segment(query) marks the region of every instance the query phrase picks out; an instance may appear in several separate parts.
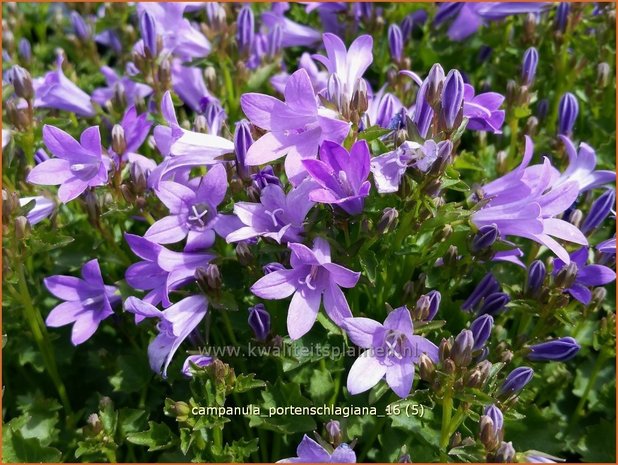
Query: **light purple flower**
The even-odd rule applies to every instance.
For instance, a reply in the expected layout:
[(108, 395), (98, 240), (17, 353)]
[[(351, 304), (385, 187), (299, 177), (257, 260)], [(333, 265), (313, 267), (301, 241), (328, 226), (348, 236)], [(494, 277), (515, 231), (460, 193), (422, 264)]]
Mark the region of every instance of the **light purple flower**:
[(323, 38), (324, 46), (328, 56), (318, 55), (313, 55), (313, 58), (323, 64), (327, 69), (330, 74), (336, 75), (339, 79), (343, 86), (342, 93), (349, 102), (352, 98), (354, 91), (357, 86), (357, 82), (363, 75), (372, 62), (373, 58), (372, 50), (373, 46), (373, 38), (369, 35), (361, 35), (354, 40), (347, 50), (344, 43), (337, 35), (329, 33), (324, 33)]
[(204, 112), (208, 103), (212, 100), (217, 100), (210, 93), (207, 88), (205, 83), (202, 69), (197, 67), (187, 66), (183, 66), (181, 59), (173, 59), (171, 68), (172, 74), (172, 85), (175, 93), (193, 110), (200, 113)]
[(112, 99), (117, 91), (121, 91), (125, 98), (128, 106), (134, 105), (137, 99), (142, 99), (148, 96), (152, 93), (152, 88), (146, 84), (138, 83), (127, 77), (122, 77), (117, 74), (115, 70), (107, 66), (103, 66), (100, 70), (106, 80), (107, 87), (95, 89), (92, 94), (92, 100), (103, 107)]
[[(138, 115), (135, 107), (131, 106), (126, 110), (120, 123), (119, 123), (123, 131), (126, 148), (123, 154), (115, 154), (122, 162), (127, 160), (133, 163), (140, 163), (148, 167), (149, 171), (156, 167), (156, 162), (136, 153), (148, 136), (152, 124), (148, 119), (148, 113), (143, 113)], [(114, 153), (110, 146), (109, 152)]]
[(165, 308), (172, 304), (169, 299), (169, 292), (179, 288), (188, 283), (194, 281), (194, 276), (197, 268), (206, 266), (214, 256), (205, 252), (177, 252), (171, 251), (162, 246), (140, 236), (125, 233), (125, 239), (131, 249), (142, 261), (133, 264), (127, 268), (125, 275), (126, 282), (132, 287), (139, 290), (150, 291), (142, 300), (156, 306), (162, 301)]
[(194, 295), (185, 298), (162, 312), (150, 304), (134, 297), (129, 297), (125, 302), (125, 310), (135, 314), (136, 324), (147, 318), (157, 318), (159, 321), (157, 325), (158, 334), (148, 347), (148, 356), (152, 370), (166, 378), (168, 367), (175, 353), (182, 343), (204, 318), (208, 309), (208, 301), (204, 295)]
[(31, 226), (33, 226), (51, 215), (55, 208), (55, 203), (46, 197), (42, 196), (35, 196), (31, 197), (22, 197), (19, 199), (20, 207), (24, 207), (29, 203), (33, 201), (35, 202), (34, 206), (26, 215), (26, 217)]
[(475, 90), (470, 84), (464, 84), (464, 95), (463, 116), (469, 120), (466, 128), (471, 130), (482, 131), (486, 131), (498, 134), (502, 133), (501, 129), (504, 123), (505, 115), (505, 111), (499, 109), (505, 99), (503, 95), (493, 92), (487, 92), (475, 96)]
[(349, 445), (344, 442), (331, 451), (326, 450), (325, 448), (314, 440), (310, 438), (305, 434), (296, 451), (297, 457), (279, 460), (277, 463), (356, 463), (356, 455)]
[(78, 345), (89, 339), (95, 332), (102, 321), (113, 314), (112, 306), (120, 301), (120, 297), (116, 294), (117, 290), (116, 286), (105, 285), (102, 278), (98, 260), (94, 259), (83, 265), (81, 271), (82, 279), (71, 276), (58, 275), (45, 278), (44, 283), (47, 289), (56, 297), (65, 301), (54, 308), (46, 318), (46, 325), (50, 327), (60, 327), (73, 323), (71, 338), (72, 345)]
[(320, 160), (303, 160), (303, 165), (310, 175), (322, 188), (310, 191), (309, 198), (315, 202), (337, 205), (352, 216), (362, 213), (364, 200), (369, 194), (370, 186), (368, 179), (370, 168), (370, 157), (369, 148), (365, 140), (359, 140), (353, 144), (349, 152), (339, 144), (329, 141), (323, 142), (320, 148)]
[(193, 365), (202, 368), (210, 365), (214, 360), (212, 357), (204, 355), (192, 355), (188, 356), (183, 365), (181, 372), (184, 376), (189, 378), (193, 377), (192, 373)]
[(268, 184), (262, 189), (260, 203), (242, 202), (236, 202), (234, 206), (234, 212), (243, 225), (226, 237), (228, 243), (241, 241), (261, 236), (271, 238), (279, 243), (300, 240), (304, 229), (303, 225), (307, 214), (314, 204), (309, 198), (309, 193), (318, 186), (313, 181), (305, 180), (298, 186), (294, 188), (286, 195), (281, 186), (277, 184)]
[(43, 128), (43, 140), (46, 146), (56, 158), (51, 158), (35, 166), (27, 177), (27, 181), (33, 184), (44, 185), (61, 185), (58, 191), (58, 197), (64, 204), (76, 198), (89, 187), (99, 186), (107, 184), (110, 159), (102, 153), (101, 139), (98, 125), (88, 128), (81, 134), (79, 142), (62, 130), (46, 124)]
[(283, 47), (304, 46), (310, 46), (319, 41), (321, 37), (320, 32), (314, 29), (295, 22), (285, 17), (284, 13), (287, 8), (275, 8), (278, 6), (287, 6), (282, 4), (273, 4), (272, 10), (262, 13), (261, 17), (262, 23), (272, 31), (277, 26), (281, 27), (282, 40), (281, 44)]
[(64, 75), (62, 68), (63, 57), (59, 55), (56, 65), (56, 70), (48, 72), (43, 78), (39, 78), (34, 81), (35, 95), (34, 107), (50, 108), (72, 112), (78, 115), (86, 117), (91, 117), (95, 115), (95, 111), (92, 105), (90, 96), (81, 89)]
[(438, 363), (438, 347), (422, 336), (414, 336), (413, 331), (413, 324), (409, 310), (404, 306), (393, 310), (386, 318), (383, 325), (369, 318), (345, 318), (343, 326), (351, 340), (358, 346), (366, 349), (353, 364), (348, 374), (347, 387), (350, 394), (355, 395), (369, 390), (385, 377), (387, 383), (399, 397), (404, 398), (408, 396), (412, 388), (414, 373), (414, 366), (424, 352), (432, 361)]
[[(615, 281), (616, 275), (612, 269), (602, 265), (595, 264), (587, 265), (588, 259), (588, 247), (583, 247), (570, 254), (570, 261), (578, 266), (575, 281), (567, 290), (568, 293), (580, 302), (587, 306), (591, 302), (592, 294), (589, 287), (599, 286)], [(554, 262), (554, 268), (553, 275), (555, 276), (566, 266), (564, 261), (557, 258)]]
[(313, 250), (300, 243), (291, 243), (287, 245), (292, 252), (290, 261), (292, 268), (274, 271), (261, 278), (252, 286), (251, 291), (259, 297), (271, 300), (279, 300), (293, 295), (288, 311), (287, 326), (289, 334), (292, 339), (298, 339), (307, 333), (316, 321), (322, 298), (327, 315), (337, 324), (341, 325), (344, 318), (352, 316), (350, 309), (341, 287), (350, 288), (355, 286), (360, 276), (360, 272), (354, 272), (342, 266), (331, 262), (330, 247), (325, 239), (319, 237), (315, 239)]
[(615, 171), (605, 170), (595, 170), (597, 161), (594, 149), (584, 142), (580, 143), (578, 151), (573, 143), (567, 136), (561, 135), (560, 138), (562, 141), (569, 159), (569, 164), (567, 168), (557, 181), (557, 185), (572, 181), (577, 182), (580, 193), (606, 184), (615, 182), (616, 176)]
[(226, 169), (220, 164), (213, 166), (199, 181), (198, 185), (193, 189), (182, 184), (170, 181), (161, 181), (154, 192), (169, 210), (170, 215), (160, 219), (150, 226), (144, 236), (148, 240), (160, 244), (168, 244), (175, 243), (187, 238), (186, 251), (190, 251), (208, 248), (213, 245), (215, 238), (215, 230), (219, 229), (219, 223), (227, 221), (225, 217), (218, 214), (217, 209), (225, 197), (228, 185)]
[(486, 202), (485, 206), (473, 214), (472, 219), (477, 227), (494, 224), (498, 227), (501, 237), (512, 235), (531, 239), (547, 247), (566, 263), (570, 261), (567, 251), (553, 237), (586, 246), (588, 241), (578, 228), (570, 223), (556, 217), (572, 205), (579, 193), (578, 184), (573, 181), (556, 184), (559, 174), (546, 158), (542, 165), (528, 166), (533, 154), (532, 140), (526, 135), (526, 146), (523, 159), (519, 167), (482, 187)]
[(378, 125), (384, 128), (388, 128), (391, 121), (395, 116), (403, 107), (403, 105), (399, 99), (393, 94), (385, 91), (385, 86), (383, 86), (369, 101), (368, 109), (366, 113), (368, 117), (370, 125)]
[(616, 255), (616, 238), (615, 236), (602, 242), (597, 245), (596, 248), (599, 251), (604, 254), (612, 255)]
[(286, 156), (285, 165), (286, 173), (290, 181), (296, 185), (307, 175), (300, 161), (309, 158), (315, 158), (320, 144), (327, 139), (341, 144), (349, 131), (349, 123), (336, 119), (336, 114), (331, 110), (319, 108), (309, 76), (303, 68), (290, 75), (284, 91), (285, 102), (264, 94), (248, 93), (241, 96), (241, 106), (251, 123), (269, 132), (252, 144), (247, 153), (246, 163), (251, 166), (265, 164), (282, 157)]
[[(305, 69), (311, 81), (315, 94), (318, 94), (326, 89), (328, 77), (328, 72), (324, 71), (320, 71), (317, 65), (309, 53), (304, 52), (299, 59), (298, 68)], [(272, 77), (270, 82), (274, 89), (283, 94), (284, 92), (286, 83), (290, 75), (286, 72), (282, 72)]]

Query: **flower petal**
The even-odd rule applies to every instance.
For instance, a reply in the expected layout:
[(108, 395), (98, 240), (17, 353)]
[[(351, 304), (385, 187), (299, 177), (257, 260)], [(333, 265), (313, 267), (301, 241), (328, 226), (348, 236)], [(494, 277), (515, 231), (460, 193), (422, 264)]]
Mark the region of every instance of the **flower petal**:
[(368, 350), (359, 356), (350, 369), (347, 380), (347, 388), (350, 394), (355, 395), (366, 391), (370, 389), (374, 386), (383, 378), (386, 373), (386, 365), (381, 364), (372, 354), (371, 350)]
[(259, 279), (251, 288), (251, 292), (257, 296), (265, 299), (274, 300), (284, 299), (296, 291), (296, 284), (295, 275), (292, 270), (279, 270), (270, 273)]
[[(302, 289), (295, 292), (290, 303), (287, 319), (287, 327), (290, 338), (294, 340), (298, 339), (305, 335), (312, 327), (316, 320), (320, 305), (321, 299), (321, 294), (317, 291), (311, 291)], [(268, 276), (274, 273), (270, 273)]]

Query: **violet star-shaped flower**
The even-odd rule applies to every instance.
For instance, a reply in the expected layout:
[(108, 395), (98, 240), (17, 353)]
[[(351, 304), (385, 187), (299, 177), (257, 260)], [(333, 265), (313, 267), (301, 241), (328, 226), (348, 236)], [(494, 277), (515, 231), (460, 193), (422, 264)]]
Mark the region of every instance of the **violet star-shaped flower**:
[(285, 17), (284, 13), (287, 8), (287, 3), (283, 3), (277, 4), (273, 4), (272, 10), (263, 12), (261, 16), (263, 24), (272, 30), (277, 25), (281, 28), (282, 36), (282, 47), (303, 46), (311, 46), (320, 40), (320, 32), (316, 30), (293, 21)]
[(236, 202), (234, 206), (234, 212), (243, 225), (225, 238), (228, 243), (241, 241), (261, 236), (270, 238), (280, 243), (300, 240), (304, 229), (303, 225), (307, 214), (314, 204), (309, 198), (309, 193), (318, 186), (312, 180), (305, 180), (298, 187), (294, 188), (286, 195), (281, 186), (277, 184), (269, 184), (262, 189), (260, 203), (242, 202)]
[[(615, 271), (603, 265), (593, 264), (588, 266), (588, 247), (583, 247), (570, 254), (570, 260), (577, 265), (577, 272), (575, 281), (567, 290), (568, 293), (584, 305), (588, 305), (593, 297), (589, 287), (600, 286), (614, 281), (616, 277)], [(566, 266), (564, 261), (557, 259), (554, 262), (554, 268), (553, 275), (555, 276)]]
[(204, 111), (206, 104), (209, 100), (214, 98), (207, 89), (204, 79), (203, 72), (199, 67), (183, 66), (180, 59), (174, 59), (172, 62), (172, 83), (175, 93), (194, 111), (201, 113)]
[(199, 181), (199, 183), (195, 189), (182, 184), (170, 181), (163, 181), (159, 183), (155, 192), (158, 197), (169, 209), (170, 215), (156, 221), (146, 232), (144, 238), (159, 244), (168, 244), (178, 242), (187, 237), (186, 251), (204, 249), (212, 246), (215, 240), (215, 231), (218, 230), (222, 233), (227, 230), (224, 224), (228, 218), (218, 214), (217, 209), (225, 197), (228, 185), (226, 169), (223, 165), (219, 164), (213, 166)]
[(264, 94), (248, 93), (241, 96), (241, 107), (251, 123), (269, 132), (253, 143), (247, 152), (246, 164), (251, 166), (265, 164), (285, 156), (285, 169), (290, 182), (296, 186), (307, 175), (300, 161), (309, 158), (315, 158), (320, 144), (326, 139), (339, 143), (343, 142), (349, 131), (349, 122), (338, 120), (335, 112), (318, 106), (310, 78), (303, 68), (290, 75), (284, 90), (285, 102)]
[(292, 252), (290, 261), (292, 268), (274, 271), (261, 278), (251, 287), (251, 291), (259, 297), (271, 300), (279, 300), (293, 295), (288, 311), (287, 326), (289, 334), (292, 339), (298, 339), (307, 333), (316, 321), (322, 298), (327, 315), (337, 324), (341, 325), (344, 318), (352, 316), (350, 309), (341, 287), (350, 288), (354, 287), (358, 281), (360, 273), (352, 271), (340, 265), (331, 262), (330, 247), (325, 239), (319, 237), (315, 239), (313, 250), (300, 243), (291, 243), (287, 245)]
[(31, 226), (33, 226), (51, 215), (56, 206), (54, 202), (46, 197), (42, 196), (33, 196), (31, 197), (20, 197), (19, 201), (20, 207), (24, 207), (31, 202), (34, 202), (34, 207), (27, 212), (26, 217)]
[(112, 306), (120, 301), (120, 296), (116, 294), (117, 290), (115, 286), (105, 285), (97, 259), (93, 259), (83, 265), (81, 271), (82, 279), (71, 276), (58, 275), (45, 278), (44, 283), (47, 289), (56, 297), (65, 301), (54, 308), (46, 318), (46, 325), (50, 327), (58, 327), (73, 324), (71, 339), (72, 345), (78, 345), (89, 339), (95, 332), (102, 321), (113, 314)]
[[(326, 87), (328, 79), (328, 72), (324, 71), (320, 71), (317, 65), (309, 53), (305, 52), (301, 55), (297, 66), (306, 70), (312, 84), (315, 94), (318, 94), (323, 91)], [(269, 80), (274, 89), (283, 94), (285, 89), (285, 86), (290, 75), (285, 71), (274, 76)]]
[(208, 302), (204, 295), (194, 295), (185, 298), (162, 312), (150, 304), (134, 297), (129, 297), (125, 302), (125, 310), (135, 314), (136, 324), (147, 318), (157, 318), (159, 321), (157, 325), (158, 334), (148, 347), (148, 355), (152, 370), (166, 378), (168, 367), (175, 353), (183, 342), (197, 326), (207, 314)]
[(355, 395), (369, 390), (385, 377), (387, 383), (396, 394), (402, 398), (407, 397), (411, 391), (414, 377), (414, 364), (418, 362), (421, 355), (426, 354), (433, 362), (438, 363), (438, 347), (422, 336), (413, 335), (413, 322), (409, 311), (405, 306), (393, 310), (386, 318), (383, 325), (369, 318), (344, 318), (343, 327), (352, 341), (358, 346), (366, 349), (353, 364), (348, 374), (347, 387), (350, 394)]
[(104, 107), (108, 102), (112, 100), (116, 92), (120, 90), (125, 97), (127, 105), (131, 106), (135, 104), (136, 100), (145, 98), (152, 93), (152, 88), (146, 84), (138, 83), (127, 77), (122, 77), (117, 74), (115, 70), (107, 66), (103, 66), (100, 70), (106, 80), (107, 87), (95, 89), (92, 94), (92, 100)]
[(297, 457), (289, 458), (280, 460), (276, 463), (356, 463), (356, 455), (349, 445), (345, 443), (338, 445), (334, 450), (330, 451), (305, 434), (301, 442), (296, 449)]
[(336, 205), (351, 215), (357, 215), (363, 212), (364, 198), (369, 195), (370, 185), (368, 178), (370, 170), (370, 157), (369, 148), (365, 140), (361, 140), (354, 143), (349, 152), (339, 144), (327, 140), (320, 146), (320, 160), (303, 160), (303, 165), (310, 175), (322, 188), (311, 191), (309, 195), (310, 199), (316, 202)]
[(169, 292), (195, 280), (194, 276), (196, 271), (200, 267), (204, 267), (215, 257), (211, 254), (204, 252), (177, 252), (171, 251), (162, 246), (140, 236), (125, 233), (125, 239), (133, 253), (143, 260), (129, 266), (124, 274), (128, 285), (135, 289), (149, 291), (143, 300), (153, 305), (157, 305), (162, 301), (165, 308), (172, 304), (169, 299)]
[(40, 163), (34, 167), (27, 177), (27, 181), (33, 184), (44, 185), (61, 185), (58, 191), (58, 197), (64, 204), (76, 198), (89, 187), (100, 186), (107, 183), (110, 159), (102, 154), (101, 138), (98, 125), (88, 128), (81, 134), (79, 142), (62, 130), (46, 124), (43, 128), (43, 140), (46, 146), (56, 158), (51, 158)]
[(498, 110), (506, 97), (494, 92), (487, 92), (475, 96), (475, 90), (470, 84), (464, 84), (464, 93), (463, 116), (468, 119), (467, 129), (479, 131), (486, 131), (498, 134), (502, 133), (501, 129), (504, 123), (505, 117), (505, 110)]

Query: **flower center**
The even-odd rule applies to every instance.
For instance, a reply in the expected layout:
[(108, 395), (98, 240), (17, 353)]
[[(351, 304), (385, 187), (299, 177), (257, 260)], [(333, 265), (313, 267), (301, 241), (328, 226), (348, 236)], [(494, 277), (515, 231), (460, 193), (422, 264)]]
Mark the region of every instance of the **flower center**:
[(390, 330), (387, 334), (385, 338), (385, 359), (394, 358), (401, 361), (405, 355), (405, 348), (404, 343), (406, 338), (404, 334), (398, 331)]
[(203, 228), (206, 224), (208, 211), (209, 213), (208, 205), (204, 204), (195, 204), (191, 206), (191, 211), (187, 218), (187, 224), (192, 228)]
[(285, 212), (282, 208), (278, 208), (272, 211), (268, 210), (265, 210), (265, 212), (271, 219), (274, 227), (280, 227), (284, 226), (284, 224), (277, 216)]
[(311, 290), (316, 290), (317, 286), (316, 282), (318, 273), (320, 268), (318, 265), (312, 265), (309, 273), (303, 278), (299, 278), (299, 283), (307, 286)]

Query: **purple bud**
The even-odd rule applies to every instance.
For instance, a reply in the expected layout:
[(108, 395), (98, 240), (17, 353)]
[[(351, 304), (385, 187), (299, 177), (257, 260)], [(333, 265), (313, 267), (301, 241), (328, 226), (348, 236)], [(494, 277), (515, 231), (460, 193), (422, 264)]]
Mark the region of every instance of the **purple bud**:
[(257, 188), (261, 190), (265, 188), (268, 184), (273, 184), (281, 186), (281, 182), (274, 172), (272, 167), (268, 165), (258, 172), (251, 175), (254, 184)]
[(48, 155), (44, 149), (40, 148), (35, 152), (34, 156), (34, 160), (36, 164), (42, 163), (42, 162), (50, 159), (49, 155)]
[(276, 24), (273, 28), (269, 33), (267, 37), (268, 45), (267, 43), (268, 54), (271, 58), (276, 56), (280, 52), (282, 48), (282, 43), (283, 33), (280, 24)]
[(403, 20), (400, 28), (402, 33), (402, 37), (404, 41), (408, 40), (411, 36), (414, 25), (414, 21), (411, 15), (407, 15)]
[(388, 128), (389, 125), (396, 112), (396, 98), (393, 94), (389, 93), (385, 93), (379, 103), (377, 112), (376, 121), (372, 123), (379, 125), (384, 128)]
[(327, 432), (329, 442), (334, 445), (340, 445), (342, 437), (341, 427), (339, 421), (335, 420), (331, 420), (326, 424), (325, 428)]
[(397, 24), (391, 24), (388, 30), (388, 40), (390, 52), (392, 59), (396, 62), (401, 62), (403, 55), (403, 34), (400, 28)]
[(151, 14), (146, 11), (142, 15), (139, 23), (140, 31), (143, 42), (146, 55), (153, 58), (158, 55), (156, 23)]
[(569, 2), (561, 2), (556, 9), (555, 17), (554, 22), (554, 29), (563, 33), (565, 32), (567, 27), (568, 21), (568, 17), (570, 10), (570, 6)]
[(21, 58), (26, 62), (29, 62), (31, 59), (31, 54), (32, 54), (30, 42), (26, 38), (22, 38), (19, 40), (18, 47), (18, 53)]
[(255, 30), (255, 24), (254, 15), (251, 6), (247, 5), (242, 8), (241, 9), (238, 15), (237, 26), (237, 31), (236, 35), (239, 49), (242, 53), (248, 54), (251, 50), (253, 42)]
[(441, 65), (437, 63), (432, 66), (432, 67), (423, 83), (426, 87), (426, 91), (424, 97), (431, 106), (440, 100), (444, 84), (445, 74)]
[(238, 175), (243, 179), (247, 179), (249, 176), (249, 171), (245, 163), (247, 151), (254, 141), (251, 135), (250, 123), (246, 120), (241, 120), (235, 124), (234, 142), (236, 157), (236, 167)]
[(496, 462), (501, 463), (510, 463), (514, 462), (515, 458), (516, 452), (511, 442), (502, 442), (496, 452), (495, 457)]
[(608, 189), (592, 203), (590, 210), (583, 222), (580, 229), (585, 234), (587, 234), (598, 227), (607, 217), (615, 206), (616, 199), (615, 196), (615, 191), (612, 189)]
[(342, 111), (343, 107), (343, 104), (346, 99), (344, 93), (344, 89), (341, 80), (338, 75), (333, 73), (329, 77), (327, 81), (327, 96), (328, 100), (336, 106), (338, 110)]
[(431, 321), (436, 315), (439, 309), (441, 301), (441, 293), (436, 290), (432, 290), (425, 295), (429, 298), (429, 311), (428, 315), (426, 319), (427, 321)]
[(545, 119), (547, 115), (549, 108), (549, 101), (546, 99), (540, 99), (536, 107), (536, 114), (539, 121), (541, 121)]
[(213, 358), (205, 355), (190, 355), (185, 361), (182, 368), (181, 372), (184, 376), (188, 377), (192, 377), (191, 370), (193, 365), (199, 367), (204, 367), (209, 365), (213, 362)]
[(466, 311), (472, 310), (473, 308), (477, 306), (481, 299), (492, 293), (494, 293), (500, 290), (500, 286), (494, 275), (488, 272), (478, 284), (474, 290), (462, 305), (461, 308)]
[(491, 418), (493, 422), (494, 430), (498, 433), (503, 427), (503, 414), (499, 408), (492, 404), (486, 407), (483, 414)]
[(536, 361), (567, 361), (574, 357), (579, 351), (581, 347), (573, 337), (565, 337), (530, 346), (530, 352), (527, 356), (529, 360)]
[(265, 275), (273, 272), (278, 271), (285, 269), (285, 268), (282, 264), (275, 262), (264, 265), (262, 269)]
[(499, 236), (499, 231), (495, 223), (490, 225), (486, 225), (481, 227), (474, 237), (472, 241), (471, 250), (476, 253), (482, 250), (490, 248), (495, 242)]
[(472, 331), (468, 330), (462, 330), (455, 338), (449, 357), (455, 362), (457, 366), (464, 367), (470, 364), (472, 360), (472, 352), (474, 344), (474, 337)]
[(249, 308), (249, 312), (248, 323), (252, 330), (257, 340), (261, 341), (265, 341), (270, 332), (270, 315), (263, 304), (259, 304)]
[(528, 269), (527, 286), (527, 293), (532, 296), (536, 294), (541, 287), (545, 279), (546, 275), (546, 268), (544, 263), (540, 260), (534, 260), (530, 265)]
[(511, 372), (506, 378), (500, 389), (499, 394), (502, 396), (508, 396), (520, 392), (530, 381), (535, 373), (530, 367), (518, 367)]
[(535, 47), (529, 47), (525, 52), (523, 57), (522, 72), (522, 81), (524, 85), (529, 86), (533, 84), (535, 78), (539, 57), (538, 52)]
[(85, 41), (89, 39), (91, 35), (91, 29), (89, 25), (85, 21), (81, 15), (76, 11), (71, 11), (70, 18), (73, 30), (78, 39)]
[(457, 120), (463, 105), (464, 91), (464, 82), (461, 73), (456, 70), (451, 70), (446, 77), (441, 101), (442, 103), (442, 116), (447, 129), (452, 130)]
[(570, 136), (577, 118), (579, 110), (577, 99), (572, 93), (568, 92), (563, 95), (560, 101), (559, 105), (558, 128), (558, 133), (563, 135)]
[(479, 311), (479, 315), (489, 314), (490, 315), (494, 315), (504, 310), (504, 307), (510, 302), (510, 298), (507, 293), (500, 292), (496, 292), (491, 294), (486, 297), (480, 310)]
[(13, 65), (8, 73), (8, 80), (13, 86), (16, 95), (27, 100), (33, 99), (34, 95), (33, 81), (29, 72), (24, 68), (18, 65)]
[(438, 311), (441, 299), (441, 294), (437, 290), (433, 290), (428, 293), (419, 297), (416, 303), (415, 309), (412, 313), (414, 319), (421, 321), (432, 321)]
[(493, 327), (494, 320), (492, 316), (488, 314), (485, 314), (475, 319), (472, 323), (470, 327), (470, 331), (472, 332), (474, 339), (474, 343), (473, 350), (475, 351), (481, 349), (489, 338)]

